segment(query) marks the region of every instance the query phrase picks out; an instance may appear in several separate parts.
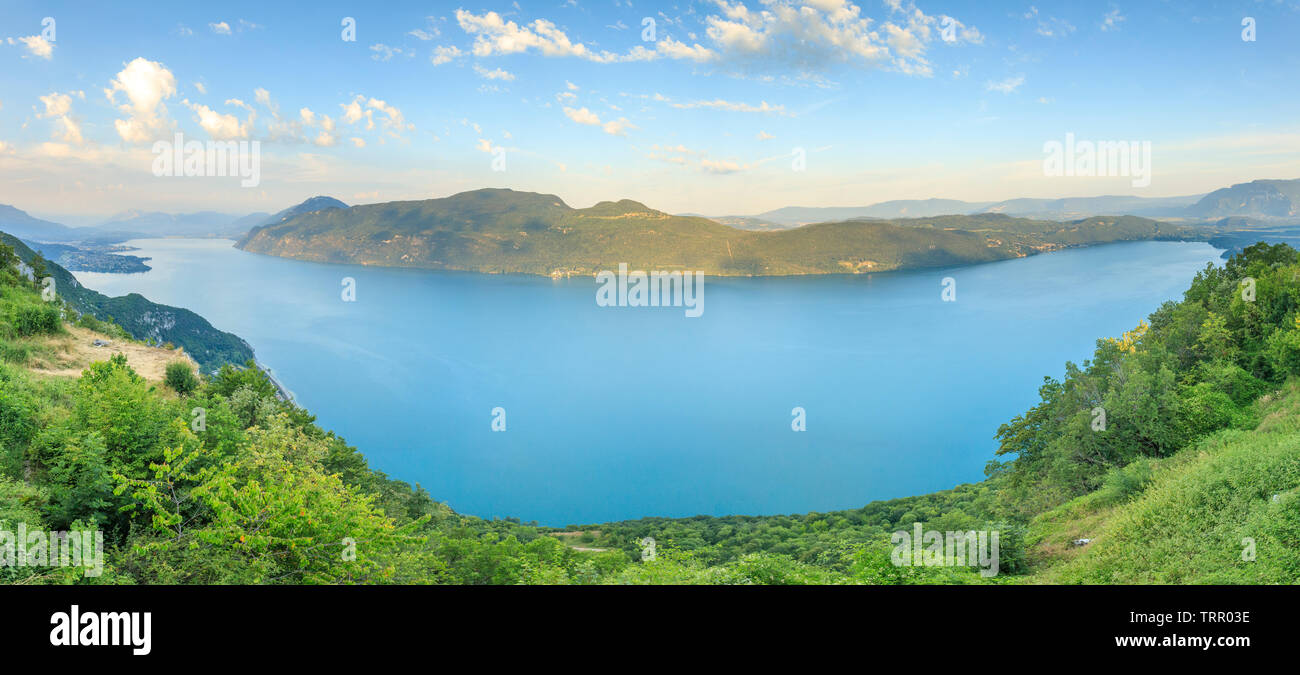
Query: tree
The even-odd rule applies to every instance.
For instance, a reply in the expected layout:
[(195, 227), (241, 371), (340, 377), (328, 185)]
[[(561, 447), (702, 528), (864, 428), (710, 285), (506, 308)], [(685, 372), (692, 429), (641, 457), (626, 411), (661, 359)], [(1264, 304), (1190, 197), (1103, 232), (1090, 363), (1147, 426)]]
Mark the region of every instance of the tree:
[(174, 361), (167, 364), (165, 371), (164, 383), (178, 394), (182, 396), (186, 396), (194, 392), (199, 387), (200, 382), (189, 363), (185, 361)]

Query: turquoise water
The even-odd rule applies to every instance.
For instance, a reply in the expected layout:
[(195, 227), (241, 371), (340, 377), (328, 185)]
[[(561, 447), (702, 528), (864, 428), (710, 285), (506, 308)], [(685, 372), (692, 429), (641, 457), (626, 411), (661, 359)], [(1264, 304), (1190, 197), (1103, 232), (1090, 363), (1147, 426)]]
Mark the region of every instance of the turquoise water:
[[(1097, 338), (1127, 331), (1165, 300), (1178, 299), (1196, 272), (1220, 253), (1204, 243), (1145, 242), (1094, 247), (976, 266), (866, 276), (747, 279), (705, 278), (704, 316), (686, 319), (682, 308), (597, 307), (594, 278), (558, 280), (307, 263), (240, 252), (227, 241), (169, 239), (131, 242), (155, 269), (136, 275), (77, 273), (82, 284), (113, 296), (137, 291), (151, 300), (192, 309), (220, 328), (244, 337), (303, 406), (361, 450), (375, 468), (423, 487), (459, 511), (484, 517), (513, 516), (557, 526), (649, 516), (798, 513), (859, 507), (869, 501), (925, 493), (982, 478), (998, 426), (1035, 403), (1043, 375), (1061, 376), (1065, 361), (1089, 358)], [(807, 431), (791, 431), (792, 408), (806, 409)], [(956, 280), (956, 302), (940, 301), (945, 276)], [(356, 302), (341, 300), (343, 278), (355, 278)], [(495, 407), (505, 408), (505, 432), (491, 430)]]

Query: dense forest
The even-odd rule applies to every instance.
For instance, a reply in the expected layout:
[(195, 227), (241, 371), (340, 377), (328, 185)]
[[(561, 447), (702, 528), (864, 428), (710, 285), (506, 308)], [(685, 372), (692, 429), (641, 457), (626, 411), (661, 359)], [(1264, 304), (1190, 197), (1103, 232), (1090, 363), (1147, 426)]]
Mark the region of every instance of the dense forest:
[[(174, 363), (160, 382), (143, 378), (119, 355), (92, 364), (77, 378), (35, 373), (27, 364), (72, 323), (125, 340), (123, 328), (81, 312), (66, 300), (42, 301), (39, 282), (22, 272), (12, 249), (0, 246), (0, 530), (101, 529), (105, 537), (105, 573), (85, 578), (78, 569), (2, 567), (0, 578), (9, 583), (213, 584), (383, 583), (512, 584), (1205, 583), (1295, 583), (1300, 575), (1300, 387), (1300, 268), (1296, 251), (1284, 245), (1258, 244), (1196, 276), (1181, 302), (1167, 302), (1126, 335), (1101, 339), (1092, 358), (1042, 382), (1040, 403), (995, 431), (1001, 447), (983, 482), (845, 511), (787, 516), (656, 518), (554, 529), (458, 514), (423, 491), (371, 469), (359, 451), (318, 425), (308, 412), (276, 396), (275, 386), (257, 369), (227, 365), (210, 375), (195, 374), (184, 362)], [(890, 534), (916, 523), (934, 531), (995, 529), (1002, 534), (998, 576), (984, 578), (972, 567), (900, 567), (892, 563)], [(656, 555), (644, 556), (645, 538), (654, 538)]]

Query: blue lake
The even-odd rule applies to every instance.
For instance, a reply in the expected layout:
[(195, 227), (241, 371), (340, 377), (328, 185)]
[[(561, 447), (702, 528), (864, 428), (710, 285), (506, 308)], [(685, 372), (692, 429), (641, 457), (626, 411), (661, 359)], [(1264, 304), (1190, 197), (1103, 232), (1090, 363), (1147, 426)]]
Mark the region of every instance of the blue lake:
[[(597, 307), (595, 280), (464, 274), (309, 263), (245, 253), (220, 240), (157, 239), (130, 242), (154, 269), (142, 275), (77, 273), (82, 284), (110, 295), (137, 292), (156, 302), (193, 309), (216, 326), (245, 338), (298, 401), (389, 475), (421, 485), (459, 511), (484, 517), (513, 516), (558, 526), (650, 516), (799, 513), (860, 507), (870, 501), (930, 492), (982, 479), (998, 426), (1035, 403), (1043, 375), (1061, 376), (1065, 361), (1089, 359), (1098, 337), (1119, 335), (1185, 289), (1195, 273), (1221, 252), (1204, 243), (1147, 242), (1110, 245), (974, 266), (861, 276), (747, 279), (705, 278), (703, 316), (687, 319), (682, 308)], [(807, 431), (791, 431), (792, 408), (806, 409)], [(941, 301), (943, 277), (956, 279), (956, 302)], [(343, 278), (355, 278), (356, 302), (341, 300)], [(491, 430), (495, 407), (505, 408), (506, 432)]]

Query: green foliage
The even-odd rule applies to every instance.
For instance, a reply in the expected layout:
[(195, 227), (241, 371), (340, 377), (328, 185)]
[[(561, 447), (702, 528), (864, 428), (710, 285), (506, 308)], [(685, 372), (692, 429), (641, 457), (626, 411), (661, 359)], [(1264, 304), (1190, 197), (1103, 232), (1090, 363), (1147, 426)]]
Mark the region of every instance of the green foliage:
[(37, 335), (58, 333), (61, 329), (61, 314), (58, 308), (52, 305), (40, 305), (26, 304), (15, 308), (9, 320), (17, 336), (22, 337)]
[(185, 361), (174, 361), (167, 364), (165, 371), (164, 383), (178, 394), (182, 396), (186, 396), (194, 392), (200, 384), (199, 380), (189, 363)]

